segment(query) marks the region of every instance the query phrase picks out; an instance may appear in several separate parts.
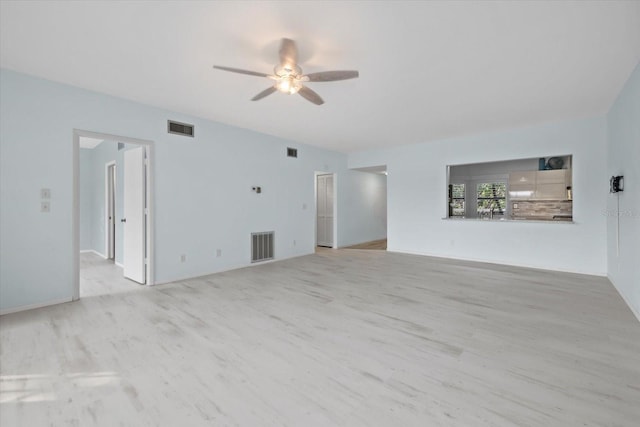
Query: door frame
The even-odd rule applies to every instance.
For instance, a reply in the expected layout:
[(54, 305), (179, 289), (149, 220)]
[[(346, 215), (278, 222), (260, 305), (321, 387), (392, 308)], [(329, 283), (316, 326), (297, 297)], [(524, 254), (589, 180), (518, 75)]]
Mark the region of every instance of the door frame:
[[(107, 259), (113, 259), (115, 263), (115, 216), (116, 184), (116, 175), (117, 171), (116, 166), (116, 160), (105, 163), (105, 246), (105, 254)], [(109, 217), (113, 212), (112, 221), (113, 225), (111, 226), (109, 222)], [(111, 168), (113, 171), (112, 175), (109, 173)], [(110, 258), (112, 254), (114, 258)]]
[(73, 195), (72, 208), (72, 258), (73, 284), (72, 297), (74, 301), (80, 299), (80, 193), (79, 182), (80, 178), (79, 165), (80, 136), (85, 137), (128, 143), (145, 147), (147, 163), (146, 172), (146, 188), (147, 208), (146, 237), (147, 257), (146, 274), (147, 280), (146, 285), (155, 285), (154, 238), (153, 232), (154, 228), (154, 179), (153, 167), (155, 151), (153, 141), (79, 129), (73, 129), (72, 136), (72, 158), (73, 168), (72, 191)]
[(317, 236), (318, 208), (317, 210), (318, 176), (323, 175), (333, 175), (333, 198), (334, 196), (333, 205), (333, 243), (332, 248), (337, 250), (338, 246), (338, 192), (337, 173), (323, 171), (325, 172), (314, 171), (314, 200), (313, 204), (314, 208), (314, 249), (318, 247)]

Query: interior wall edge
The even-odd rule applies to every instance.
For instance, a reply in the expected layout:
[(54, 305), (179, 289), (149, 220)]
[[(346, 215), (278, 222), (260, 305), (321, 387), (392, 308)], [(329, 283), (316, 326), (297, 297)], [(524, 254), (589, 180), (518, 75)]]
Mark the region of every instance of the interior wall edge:
[(78, 251), (82, 254), (83, 253), (92, 253), (104, 259), (107, 259), (107, 256), (104, 254), (94, 249), (85, 249), (87, 250), (82, 250)]
[(600, 271), (579, 270), (567, 269), (562, 269), (532, 264), (521, 263), (473, 258), (453, 256), (442, 256), (442, 254), (438, 254), (412, 251), (407, 251), (393, 248), (388, 246), (387, 251), (394, 253), (422, 256), (451, 260), (467, 261), (481, 263), (516, 267), (548, 271), (555, 271), (564, 273), (579, 274), (601, 277), (607, 278), (607, 273)]
[(616, 283), (613, 278), (609, 275), (606, 275), (608, 279), (616, 290), (616, 291), (620, 296), (639, 322), (640, 322), (640, 311), (637, 310), (633, 305), (626, 295)]
[(172, 278), (169, 280), (156, 281), (152, 286), (165, 285), (182, 281), (196, 279), (216, 274), (247, 268), (252, 268), (258, 266), (302, 257), (312, 255), (316, 252), (311, 250), (311, 252), (284, 257), (254, 263), (244, 264), (238, 264), (237, 266), (225, 267), (223, 269), (201, 274)]
[(51, 306), (66, 303), (74, 301), (71, 295), (69, 297), (53, 300), (46, 301), (41, 303), (31, 304), (3, 309), (0, 309), (0, 316), (30, 310)]

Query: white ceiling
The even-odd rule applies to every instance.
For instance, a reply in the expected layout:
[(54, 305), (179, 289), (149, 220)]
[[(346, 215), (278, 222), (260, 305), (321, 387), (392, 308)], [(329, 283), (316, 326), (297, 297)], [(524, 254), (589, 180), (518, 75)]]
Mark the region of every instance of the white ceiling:
[[(0, 63), (2, 67), (172, 110), (344, 152), (424, 141), (491, 130), (605, 114), (640, 58), (640, 1), (547, 2), (412, 2), (244, 1), (65, 2), (49, 1), (0, 2)], [(308, 84), (326, 100), (324, 106), (316, 106), (295, 95), (274, 94), (256, 103), (249, 99), (270, 85), (269, 80), (211, 69), (216, 64), (270, 73), (277, 60), (278, 45), (282, 36), (297, 40), (301, 65), (305, 73), (337, 69), (359, 69), (361, 78), (340, 82)]]

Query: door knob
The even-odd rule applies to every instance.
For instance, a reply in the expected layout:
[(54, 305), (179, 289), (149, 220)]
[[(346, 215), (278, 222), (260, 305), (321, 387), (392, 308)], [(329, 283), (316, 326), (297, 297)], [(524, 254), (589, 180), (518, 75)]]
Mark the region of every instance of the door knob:
[(126, 218), (122, 218), (124, 219), (121, 219), (121, 222), (126, 223)]

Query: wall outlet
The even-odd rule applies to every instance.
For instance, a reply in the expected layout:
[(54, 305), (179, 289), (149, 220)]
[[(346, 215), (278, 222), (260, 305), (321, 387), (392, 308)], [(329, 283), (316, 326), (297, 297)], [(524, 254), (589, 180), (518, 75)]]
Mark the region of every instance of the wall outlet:
[(180, 257), (180, 261), (183, 263), (186, 262), (186, 255), (184, 254), (183, 253)]
[(41, 199), (50, 199), (51, 197), (51, 190), (47, 188), (42, 188), (41, 191)]
[(296, 240), (293, 240), (293, 246), (296, 246), (296, 242), (297, 244)]
[(216, 257), (221, 257), (222, 255), (222, 251), (221, 249), (217, 249), (216, 252)]
[(308, 209), (307, 208), (307, 204), (305, 203), (303, 203), (302, 208), (304, 210)]
[(46, 201), (42, 201), (41, 204), (41, 212), (44, 213), (49, 213), (50, 211), (50, 202)]

